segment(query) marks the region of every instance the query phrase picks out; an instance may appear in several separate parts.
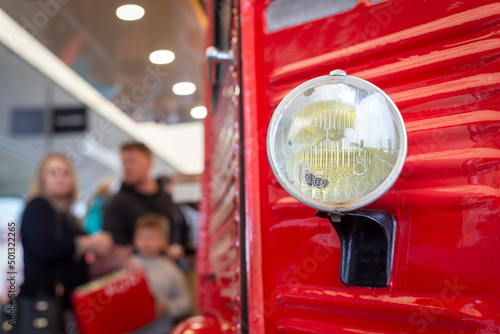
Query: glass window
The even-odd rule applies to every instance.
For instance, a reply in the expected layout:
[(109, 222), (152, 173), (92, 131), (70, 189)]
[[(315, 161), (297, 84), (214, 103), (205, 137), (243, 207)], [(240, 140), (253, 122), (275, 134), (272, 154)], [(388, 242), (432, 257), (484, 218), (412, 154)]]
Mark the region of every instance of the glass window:
[(352, 9), (356, 6), (358, 0), (310, 0), (306, 1), (302, 0), (276, 0), (271, 3), (268, 8), (266, 13), (267, 27), (268, 31), (274, 31), (329, 16)]

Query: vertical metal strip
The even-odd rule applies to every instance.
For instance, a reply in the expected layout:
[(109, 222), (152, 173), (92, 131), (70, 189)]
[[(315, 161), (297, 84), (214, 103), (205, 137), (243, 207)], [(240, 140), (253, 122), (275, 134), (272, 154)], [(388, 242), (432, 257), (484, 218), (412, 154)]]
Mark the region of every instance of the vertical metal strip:
[(243, 93), (242, 66), (242, 59), (241, 52), (242, 48), (241, 37), (241, 24), (242, 20), (241, 15), (241, 6), (239, 0), (235, 0), (234, 8), (237, 8), (238, 12), (238, 66), (236, 70), (238, 71), (238, 82), (240, 87), (239, 92), (239, 130), (240, 178), (240, 248), (241, 274), (240, 278), (241, 284), (241, 334), (249, 334), (248, 302), (247, 279), (246, 246), (246, 238), (245, 193), (245, 151), (244, 128)]

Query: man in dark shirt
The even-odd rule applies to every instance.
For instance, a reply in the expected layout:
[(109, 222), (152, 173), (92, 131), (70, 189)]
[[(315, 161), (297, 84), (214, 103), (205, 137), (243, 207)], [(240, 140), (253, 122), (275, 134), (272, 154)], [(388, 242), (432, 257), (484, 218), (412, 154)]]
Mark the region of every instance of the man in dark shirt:
[(173, 205), (168, 196), (161, 188), (158, 182), (151, 176), (150, 172), (152, 165), (152, 154), (149, 148), (142, 143), (136, 142), (124, 144), (121, 149), (121, 155), (123, 166), (124, 179), (120, 190), (103, 208), (103, 230), (110, 232), (117, 244), (126, 245), (132, 245), (135, 223), (140, 216), (147, 213), (154, 213), (163, 215), (172, 222), (172, 228), (169, 236), (173, 245), (185, 249), (187, 238), (185, 234), (187, 224), (179, 211)]

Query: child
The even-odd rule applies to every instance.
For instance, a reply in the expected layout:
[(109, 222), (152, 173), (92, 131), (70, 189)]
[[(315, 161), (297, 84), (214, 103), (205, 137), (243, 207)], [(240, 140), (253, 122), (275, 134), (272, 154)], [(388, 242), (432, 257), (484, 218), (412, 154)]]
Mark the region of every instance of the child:
[(153, 214), (144, 214), (137, 221), (135, 227), (133, 242), (138, 254), (134, 255), (132, 261), (132, 265), (139, 265), (145, 268), (149, 277), (149, 285), (152, 293), (155, 299), (157, 318), (155, 321), (145, 326), (134, 332), (136, 334), (164, 334), (169, 333), (173, 326), (174, 320), (187, 315), (190, 310), (190, 295), (186, 278), (183, 273), (174, 262), (168, 259), (163, 253), (168, 247), (169, 242), (166, 237), (169, 233), (170, 223), (164, 216)]

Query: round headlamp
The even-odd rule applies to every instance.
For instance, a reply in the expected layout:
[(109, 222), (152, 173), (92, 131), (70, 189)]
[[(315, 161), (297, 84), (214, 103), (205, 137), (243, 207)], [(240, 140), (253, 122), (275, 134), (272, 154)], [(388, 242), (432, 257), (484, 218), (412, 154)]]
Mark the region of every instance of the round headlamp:
[(280, 103), (272, 116), (267, 137), (267, 153), (273, 172), (280, 183), (289, 194), (306, 205), (325, 211), (349, 211), (363, 206), (382, 196), (394, 183), (402, 170), (407, 150), (407, 141), (405, 125), (399, 110), (394, 103), (381, 89), (362, 79), (346, 75), (344, 71), (336, 70), (328, 76), (319, 77), (306, 82), (292, 90)]

